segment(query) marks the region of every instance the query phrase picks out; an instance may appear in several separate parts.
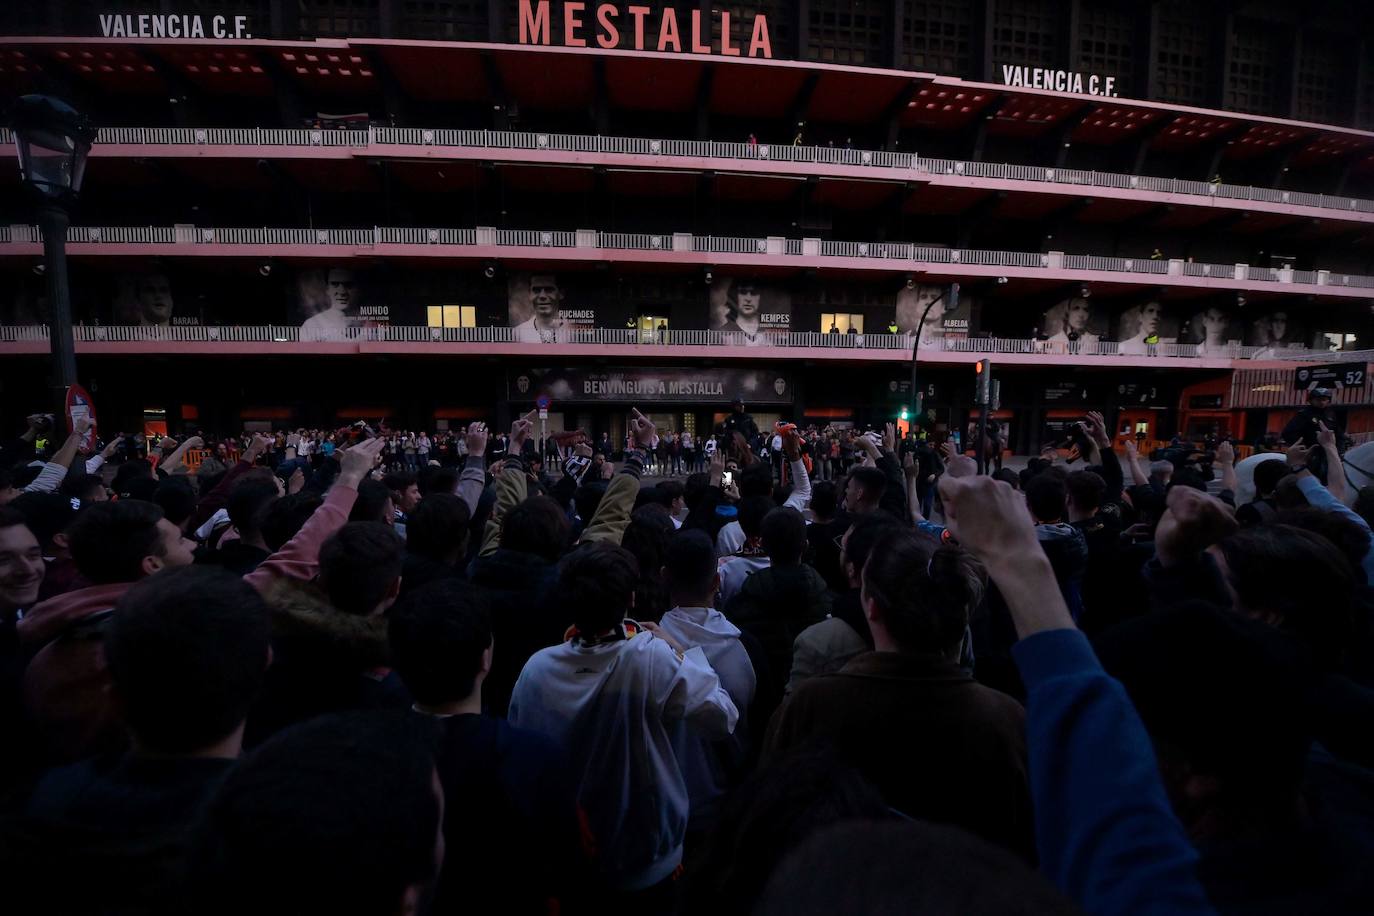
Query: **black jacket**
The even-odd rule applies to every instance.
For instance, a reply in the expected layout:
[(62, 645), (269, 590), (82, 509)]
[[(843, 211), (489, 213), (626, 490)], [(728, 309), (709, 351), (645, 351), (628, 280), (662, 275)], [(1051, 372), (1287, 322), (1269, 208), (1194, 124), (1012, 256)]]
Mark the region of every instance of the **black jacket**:
[(555, 595), (558, 573), (556, 564), (536, 555), (507, 549), (498, 549), (491, 554), (474, 560), (468, 570), (469, 581), (484, 590), (488, 596), (495, 646), (492, 669), (484, 684), (483, 692), (487, 711), (504, 719), (515, 682), (528, 659), (540, 649), (561, 643), (567, 629), (572, 623), (571, 617)]

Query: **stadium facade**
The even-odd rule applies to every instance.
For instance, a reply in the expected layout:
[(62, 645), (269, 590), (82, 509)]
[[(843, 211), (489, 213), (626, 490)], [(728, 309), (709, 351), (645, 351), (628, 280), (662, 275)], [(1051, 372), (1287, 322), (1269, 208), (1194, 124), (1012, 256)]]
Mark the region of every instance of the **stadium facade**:
[[(1106, 412), (1121, 435), (1228, 430), (1247, 440), (1283, 425), (1312, 383), (1331, 383), (1357, 437), (1374, 431), (1367, 347), (1374, 334), (1374, 28), (1351, 4), (1070, 0), (768, 0), (755, 3), (600, 3), (557, 0), (10, 0), (0, 12), (0, 95), (56, 94), (101, 127), (69, 238), (79, 371), (109, 425), (165, 420), (169, 426), (318, 425), (387, 414), (399, 426), (430, 429), (495, 415), (501, 423), (547, 396), (550, 427), (622, 433), (624, 406), (634, 402), (673, 427), (701, 431), (736, 393), (761, 417), (862, 424), (893, 418), (910, 399), (910, 350), (920, 340), (919, 394), (942, 422), (957, 430), (971, 414), (974, 360), (993, 359), (1014, 448), (1032, 452), (1089, 408)], [(9, 424), (45, 397), (46, 308), (40, 239), (14, 167), (0, 171), (0, 410)]]

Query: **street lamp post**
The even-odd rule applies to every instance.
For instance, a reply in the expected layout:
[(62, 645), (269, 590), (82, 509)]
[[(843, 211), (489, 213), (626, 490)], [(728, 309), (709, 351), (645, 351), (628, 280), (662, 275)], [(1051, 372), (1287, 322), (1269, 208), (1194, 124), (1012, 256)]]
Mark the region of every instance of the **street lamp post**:
[(922, 401), (917, 385), (918, 354), (922, 331), (927, 317), (934, 306), (948, 298), (950, 308), (958, 308), (959, 284), (955, 283), (949, 286), (927, 305), (916, 328), (912, 347), (910, 387), (911, 391), (911, 415), (913, 424), (920, 422)]
[(41, 95), (22, 96), (14, 105), (11, 122), (23, 182), (37, 202), (38, 221), (43, 237), (45, 273), (48, 293), (50, 351), (52, 356), (52, 374), (58, 422), (62, 422), (68, 388), (76, 383), (76, 374), (65, 242), (69, 222), (68, 209), (78, 197), (95, 131), (85, 117), (61, 100)]

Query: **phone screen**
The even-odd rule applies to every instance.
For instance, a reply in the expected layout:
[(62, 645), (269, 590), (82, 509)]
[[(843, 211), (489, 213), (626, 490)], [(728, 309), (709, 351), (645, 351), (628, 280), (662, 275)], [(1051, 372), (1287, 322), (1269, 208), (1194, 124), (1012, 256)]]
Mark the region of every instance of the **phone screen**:
[(722, 486), (727, 488), (733, 485), (733, 474), (729, 471), (724, 471), (722, 478)]

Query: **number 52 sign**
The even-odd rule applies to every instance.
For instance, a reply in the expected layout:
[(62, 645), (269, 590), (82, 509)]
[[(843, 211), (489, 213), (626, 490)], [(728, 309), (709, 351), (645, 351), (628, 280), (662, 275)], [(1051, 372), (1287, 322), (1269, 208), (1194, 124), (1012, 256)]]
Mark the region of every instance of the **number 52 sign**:
[(1363, 363), (1342, 363), (1330, 365), (1301, 367), (1295, 371), (1294, 388), (1298, 390), (1309, 390), (1314, 387), (1355, 388), (1363, 388), (1365, 384), (1367, 365)]

